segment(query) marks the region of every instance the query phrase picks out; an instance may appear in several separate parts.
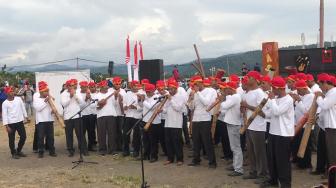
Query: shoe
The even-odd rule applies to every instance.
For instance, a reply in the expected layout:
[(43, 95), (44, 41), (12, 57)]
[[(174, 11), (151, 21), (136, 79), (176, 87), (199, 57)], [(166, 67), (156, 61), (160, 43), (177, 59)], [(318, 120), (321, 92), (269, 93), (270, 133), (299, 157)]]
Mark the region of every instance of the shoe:
[(38, 153), (38, 150), (33, 150), (33, 153)]
[(231, 165), (230, 167), (227, 167), (226, 170), (229, 171), (234, 171), (234, 169)]
[(14, 154), (12, 155), (12, 159), (20, 159), (20, 157), (18, 155)]
[(104, 156), (107, 154), (104, 152), (99, 152), (99, 155)]
[(20, 157), (26, 157), (28, 156), (23, 153), (24, 152), (19, 152), (15, 155), (18, 155)]
[(267, 181), (267, 178), (265, 177), (259, 177), (253, 182), (256, 184), (261, 184)]
[(123, 152), (122, 155), (124, 157), (130, 156), (130, 153), (128, 152)]
[(88, 149), (88, 151), (94, 152), (98, 151), (97, 150), (93, 148), (89, 148), (91, 149)]
[(49, 156), (53, 157), (57, 157), (57, 155), (54, 151), (53, 153), (49, 153)]
[(264, 181), (266, 182), (261, 183), (259, 187), (262, 188), (274, 187), (278, 187), (278, 183), (273, 183), (269, 181)]
[(324, 172), (318, 171), (313, 171), (309, 173), (312, 175), (319, 175), (324, 174)]
[(209, 164), (208, 168), (212, 169), (216, 169), (217, 165), (215, 164)]
[(183, 164), (183, 162), (182, 161), (178, 161), (177, 164), (177, 166), (182, 166)]
[(85, 156), (89, 156), (89, 153), (88, 152), (84, 152), (83, 155)]
[(74, 156), (74, 152), (69, 152), (68, 157), (73, 157)]
[(38, 156), (38, 158), (43, 158), (44, 157), (43, 153), (39, 153)]
[(234, 171), (233, 172), (228, 174), (228, 176), (234, 177), (238, 176), (242, 176), (244, 174), (239, 172)]
[(255, 174), (250, 174), (252, 173), (249, 174), (245, 176), (243, 176), (243, 179), (257, 179), (257, 175)]
[(171, 161), (167, 160), (164, 164), (164, 165), (168, 165), (172, 163)]
[(152, 163), (157, 162), (159, 160), (156, 158), (152, 158), (152, 160), (151, 158), (149, 162)]
[(133, 152), (132, 155), (133, 158), (135, 158), (139, 157), (139, 153), (137, 152)]
[(189, 163), (188, 166), (199, 166), (201, 164), (198, 162), (191, 162), (193, 163)]

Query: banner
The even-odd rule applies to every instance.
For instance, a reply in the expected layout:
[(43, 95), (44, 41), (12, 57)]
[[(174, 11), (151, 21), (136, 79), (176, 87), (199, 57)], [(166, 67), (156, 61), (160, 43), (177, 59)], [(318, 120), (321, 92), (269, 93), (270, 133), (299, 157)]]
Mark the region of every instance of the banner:
[(278, 43), (276, 42), (264, 42), (266, 43), (262, 43), (262, 74), (265, 75), (269, 75), (271, 78), (275, 76), (279, 75), (279, 60), (278, 47)]

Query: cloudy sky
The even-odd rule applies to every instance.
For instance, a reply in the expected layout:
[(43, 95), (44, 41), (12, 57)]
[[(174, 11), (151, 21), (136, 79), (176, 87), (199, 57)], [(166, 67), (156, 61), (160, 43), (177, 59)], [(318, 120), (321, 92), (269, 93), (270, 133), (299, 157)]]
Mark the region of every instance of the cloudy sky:
[[(125, 39), (129, 33), (132, 47), (135, 40), (141, 40), (144, 47), (144, 55), (146, 59), (155, 58), (162, 58), (166, 64), (187, 62), (195, 58), (192, 44), (196, 43), (202, 57), (214, 57), (229, 53), (260, 49), (262, 41), (278, 41), (280, 46), (300, 44), (300, 36), (303, 31), (306, 37), (306, 43), (316, 43), (317, 39), (319, 23), (319, 0), (283, 0), (279, 1), (265, 0), (119, 0), (0, 0), (0, 64), (15, 65), (33, 64), (78, 57), (104, 61), (113, 60), (117, 63), (123, 63), (125, 58)], [(325, 0), (325, 40), (330, 40), (332, 34), (336, 40), (336, 0)]]

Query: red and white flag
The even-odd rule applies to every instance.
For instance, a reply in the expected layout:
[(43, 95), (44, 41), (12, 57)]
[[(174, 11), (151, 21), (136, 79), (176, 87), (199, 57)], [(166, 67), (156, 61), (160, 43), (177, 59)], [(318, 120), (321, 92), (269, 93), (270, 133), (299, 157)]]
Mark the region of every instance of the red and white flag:
[(143, 57), (143, 52), (142, 43), (140, 40), (139, 44), (140, 52), (140, 60), (141, 60), (145, 59)]
[(134, 80), (138, 80), (139, 82), (138, 70), (138, 66), (139, 68), (138, 63), (138, 49), (137, 40), (134, 47), (134, 70), (133, 68), (134, 74)]
[(132, 80), (132, 69), (130, 61), (130, 47), (129, 40), (129, 36), (127, 36), (126, 43), (126, 56), (125, 61), (127, 65), (128, 77), (128, 81), (131, 82)]

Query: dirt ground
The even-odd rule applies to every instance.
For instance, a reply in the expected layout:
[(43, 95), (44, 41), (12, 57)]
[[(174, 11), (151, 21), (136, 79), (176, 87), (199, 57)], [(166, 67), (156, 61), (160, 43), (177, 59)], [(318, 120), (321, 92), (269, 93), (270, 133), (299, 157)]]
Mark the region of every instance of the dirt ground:
[[(99, 156), (95, 153), (91, 152), (89, 156), (84, 160), (98, 162), (98, 165), (86, 164), (78, 167), (72, 170), (72, 161), (77, 160), (79, 156), (78, 152), (73, 158), (69, 158), (65, 149), (65, 140), (64, 131), (56, 125), (55, 132), (55, 145), (58, 156), (54, 158), (47, 155), (42, 159), (38, 159), (36, 154), (32, 153), (32, 142), (34, 126), (30, 124), (26, 125), (27, 135), (27, 141), (23, 150), (28, 156), (28, 157), (17, 160), (11, 159), (8, 144), (8, 139), (4, 128), (1, 125), (0, 134), (0, 187), (20, 187), (24, 188), (41, 187), (73, 187), (140, 187), (141, 183), (141, 169), (140, 162), (128, 157), (124, 158), (120, 156)], [(252, 180), (244, 180), (240, 177), (231, 177), (227, 176), (228, 172), (224, 169), (227, 167), (227, 162), (219, 159), (221, 155), (221, 147), (216, 147), (218, 165), (218, 169), (208, 169), (206, 160), (202, 161), (201, 166), (197, 167), (188, 167), (187, 164), (192, 160), (188, 157), (189, 153), (189, 149), (185, 148), (185, 164), (181, 166), (172, 165), (168, 166), (163, 165), (165, 158), (161, 156), (158, 162), (154, 163), (145, 162), (145, 179), (151, 187), (159, 187), (166, 188), (175, 187), (206, 188), (228, 188), (247, 187), (251, 188), (258, 187)], [(293, 187), (311, 187), (324, 181), (318, 176), (310, 176), (307, 170), (299, 170), (294, 167), (293, 174)], [(245, 170), (249, 169), (246, 165)], [(315, 160), (315, 154), (313, 158)]]

